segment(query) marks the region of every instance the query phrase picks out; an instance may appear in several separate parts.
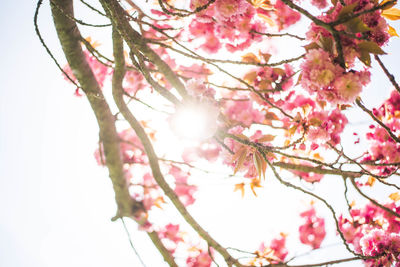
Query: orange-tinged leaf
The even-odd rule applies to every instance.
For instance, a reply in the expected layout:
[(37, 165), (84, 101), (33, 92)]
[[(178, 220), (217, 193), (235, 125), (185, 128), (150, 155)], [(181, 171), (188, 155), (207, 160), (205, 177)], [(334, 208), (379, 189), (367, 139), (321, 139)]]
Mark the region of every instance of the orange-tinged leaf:
[(261, 53), (260, 51), (260, 54), (263, 58), (266, 64), (267, 63), (268, 63), (269, 60), (272, 55), (268, 53)]
[[(397, 4), (397, 1), (395, 1), (393, 2), (384, 8), (382, 9), (384, 10), (388, 9), (392, 7)], [(390, 1), (393, 1), (391, 0), (384, 0), (380, 3), (380, 7), (381, 6)]]
[(163, 197), (161, 196), (160, 196), (154, 201), (154, 205), (159, 208), (162, 209), (163, 209), (161, 205), (165, 203), (166, 203)]
[(391, 199), (394, 201), (396, 201), (400, 200), (400, 194), (397, 192), (390, 194), (389, 197)]
[(390, 36), (395, 36), (399, 37), (399, 36), (394, 28), (389, 25), (388, 26), (388, 31), (387, 31)]
[(243, 199), (245, 191), (244, 186), (246, 184), (242, 183), (238, 183), (240, 184), (236, 184), (234, 188), (234, 192), (238, 191), (239, 190), (241, 191), (241, 195)]
[(243, 134), (235, 134), (235, 136), (245, 140), (248, 140), (248, 137)]
[(240, 168), (241, 168), (245, 161), (247, 154), (247, 149), (246, 149), (242, 151), (238, 157), (234, 171), (234, 173), (235, 175)]
[(242, 145), (232, 157), (232, 159), (233, 163), (234, 161), (238, 161), (237, 160), (240, 156), (241, 154), (247, 150), (247, 147), (243, 145)]
[(248, 73), (242, 78), (246, 81), (250, 83), (253, 83), (257, 77), (257, 72), (255, 71), (253, 71)]
[(310, 50), (314, 49), (318, 49), (321, 47), (315, 42), (313, 42), (307, 45), (303, 46), (307, 52)]
[(298, 127), (298, 125), (295, 125), (291, 127), (288, 131), (289, 135), (292, 136), (293, 136), (296, 131)]
[(266, 22), (269, 26), (274, 27), (275, 27), (276, 24), (274, 20), (267, 16), (261, 13), (257, 13), (258, 16)]
[(321, 157), (319, 153), (317, 153), (313, 154), (313, 156), (314, 158), (319, 160), (322, 161), (324, 160), (323, 157)]
[(320, 119), (316, 118), (311, 118), (309, 121), (310, 125), (315, 126), (321, 126), (322, 122)]
[(389, 8), (391, 9), (387, 9), (381, 12), (383, 13), (380, 14), (386, 18), (392, 20), (399, 20), (400, 18), (400, 9), (394, 8)]
[(260, 61), (258, 57), (253, 53), (249, 52), (251, 53), (248, 53), (243, 56), (242, 57), (242, 61), (248, 63), (260, 63)]
[(372, 187), (376, 181), (376, 179), (374, 177), (370, 176), (369, 175), (367, 182), (366, 183), (367, 185)]
[(89, 43), (90, 43), (90, 45), (94, 48), (96, 48), (100, 46), (101, 44), (97, 41), (93, 41), (90, 36), (84, 39)]
[(353, 200), (349, 205), (351, 206), (349, 207), (354, 207), (356, 204), (357, 203)]
[(253, 163), (256, 169), (258, 176), (259, 179), (261, 179), (262, 174), (263, 176), (262, 170), (263, 172), (263, 161), (264, 161), (258, 151), (255, 151), (253, 154)]
[(262, 143), (265, 142), (269, 142), (274, 140), (276, 136), (275, 135), (265, 134), (267, 135), (263, 135), (260, 139), (259, 137), (258, 142)]
[(250, 187), (254, 195), (257, 196), (256, 191), (255, 193), (255, 188), (258, 188), (256, 187), (260, 188), (262, 187), (260, 179), (254, 178), (250, 184)]
[(284, 76), (286, 74), (285, 70), (284, 70), (280, 68), (273, 68), (273, 72), (278, 75), (280, 76)]
[(276, 114), (272, 112), (267, 112), (265, 115), (265, 119), (270, 120), (279, 120), (278, 116)]

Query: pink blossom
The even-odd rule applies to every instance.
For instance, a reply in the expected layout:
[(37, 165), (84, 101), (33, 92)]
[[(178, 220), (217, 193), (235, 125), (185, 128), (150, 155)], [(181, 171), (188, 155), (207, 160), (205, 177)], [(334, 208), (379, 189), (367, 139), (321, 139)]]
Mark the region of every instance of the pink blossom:
[(313, 205), (310, 209), (300, 214), (301, 217), (305, 218), (305, 223), (299, 227), (300, 240), (303, 244), (310, 245), (314, 249), (319, 248), (326, 234), (325, 227), (325, 221), (323, 218), (317, 217)]
[(202, 250), (198, 250), (200, 251), (194, 255), (189, 256), (186, 261), (187, 267), (210, 267), (212, 262), (212, 260), (207, 251)]

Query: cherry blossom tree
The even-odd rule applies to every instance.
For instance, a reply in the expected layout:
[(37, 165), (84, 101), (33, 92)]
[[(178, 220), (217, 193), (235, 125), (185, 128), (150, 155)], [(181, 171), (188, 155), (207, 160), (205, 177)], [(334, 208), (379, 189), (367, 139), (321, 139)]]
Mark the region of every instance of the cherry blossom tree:
[[(102, 0), (92, 3), (68, 0), (50, 0), (54, 25), (67, 62), (65, 66), (57, 61), (41, 36), (37, 20), (42, 1), (38, 1), (34, 20), (37, 34), (43, 45), (75, 92), (75, 96), (87, 99), (93, 111), (99, 127), (98, 149), (93, 153), (98, 164), (107, 168), (111, 179), (118, 209), (112, 220), (132, 219), (147, 234), (169, 266), (319, 266), (351, 262), (363, 263), (367, 266), (400, 266), (400, 216), (398, 171), (400, 164), (400, 86), (382, 60), (392, 39), (398, 37), (392, 21), (400, 19), (400, 10), (396, 8), (396, 0), (187, 0), (136, 1), (132, 0)], [(288, 233), (283, 229), (260, 244), (254, 244), (257, 249), (231, 246), (221, 242), (207, 231), (190, 212), (200, 189), (193, 178), (199, 174), (211, 177), (221, 171), (228, 173), (231, 193), (243, 197), (251, 196), (255, 198), (274, 181), (289, 189), (284, 194), (299, 193), (309, 200), (298, 214), (298, 233)], [(332, 226), (333, 235), (348, 252), (342, 257), (303, 264), (293, 264), (300, 256), (297, 248), (308, 247), (310, 253), (318, 253)], [(367, 106), (363, 101), (375, 72), (382, 72), (391, 84), (387, 100)], [(107, 41), (80, 34), (82, 29), (111, 29), (109, 39), (111, 51), (98, 44)], [(329, 178), (342, 186), (333, 189), (336, 199), (341, 199), (345, 205), (337, 205), (317, 188)], [(73, 4), (90, 9), (104, 24), (94, 24), (74, 15)], [(183, 220), (179, 224), (162, 215), (170, 211)], [(367, 127), (354, 127), (359, 117), (367, 118)], [(289, 241), (298, 243), (293, 247), (286, 246)], [(377, 192), (385, 197), (373, 197)]]

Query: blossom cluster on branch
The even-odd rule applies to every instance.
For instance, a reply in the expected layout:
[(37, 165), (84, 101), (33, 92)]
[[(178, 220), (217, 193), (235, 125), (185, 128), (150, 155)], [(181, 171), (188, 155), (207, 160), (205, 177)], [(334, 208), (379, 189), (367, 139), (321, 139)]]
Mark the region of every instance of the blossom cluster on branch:
[[(211, 176), (215, 169), (229, 170), (232, 180), (232, 190), (257, 197), (272, 176), (282, 185), (304, 194), (307, 199), (320, 202), (321, 206), (312, 204), (299, 214), (298, 247), (307, 246), (316, 254), (329, 234), (325, 226), (330, 223), (336, 230), (332, 238), (338, 239), (352, 257), (320, 262), (316, 266), (360, 260), (367, 266), (398, 266), (400, 258), (400, 195), (396, 192), (391, 194), (388, 203), (370, 196), (363, 191), (374, 192), (378, 186), (388, 193), (400, 189), (397, 179), (400, 162), (400, 87), (380, 58), (392, 39), (398, 36), (389, 21), (400, 19), (400, 10), (396, 8), (397, 0), (293, 0), (158, 0), (154, 2), (102, 0), (95, 7), (81, 1), (110, 23), (106, 25), (89, 24), (74, 17), (72, 1), (50, 0), (56, 29), (68, 63), (61, 71), (66, 79), (76, 86), (76, 96), (86, 96), (96, 116), (100, 131), (99, 148), (94, 154), (98, 164), (108, 167), (119, 209), (114, 219), (129, 217), (137, 223), (139, 229), (146, 232), (169, 266), (203, 267), (225, 263), (229, 266), (291, 266), (290, 262), (297, 259), (297, 251), (286, 243), (297, 235), (280, 233), (261, 243), (256, 250), (248, 251), (219, 243), (189, 212), (196, 202), (196, 193), (201, 189), (192, 178), (199, 172)], [(394, 87), (385, 103), (375, 103), (372, 109), (365, 106), (362, 100), (373, 77), (372, 58)], [(335, 191), (348, 205), (340, 211), (317, 191), (310, 188), (324, 182), (326, 175), (344, 184), (345, 192)], [(112, 27), (112, 56), (91, 40), (81, 36), (78, 27)], [(185, 144), (183, 149), (163, 150), (158, 134), (166, 129), (152, 122), (157, 115)], [(349, 108), (369, 117), (369, 129), (349, 136), (345, 128), (355, 120), (349, 114)], [(184, 222), (166, 222), (153, 216), (164, 211), (173, 205)], [(288, 58), (277, 41), (286, 40), (299, 55)], [(354, 192), (361, 196), (360, 205), (350, 203), (347, 196), (349, 184)], [(352, 147), (343, 147), (341, 143), (354, 137), (358, 138)], [(148, 114), (137, 112), (136, 106), (141, 104)], [(324, 205), (330, 216), (325, 218), (320, 211)], [(205, 163), (210, 167), (206, 171), (197, 166)], [(108, 99), (108, 91), (112, 91), (112, 98)], [(35, 20), (41, 4), (39, 0)]]

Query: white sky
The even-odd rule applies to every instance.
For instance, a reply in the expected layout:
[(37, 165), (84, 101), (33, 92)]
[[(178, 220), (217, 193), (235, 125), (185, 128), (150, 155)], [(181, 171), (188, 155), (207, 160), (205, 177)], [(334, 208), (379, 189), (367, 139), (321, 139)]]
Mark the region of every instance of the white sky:
[[(98, 135), (96, 122), (87, 101), (73, 96), (73, 88), (66, 83), (34, 34), (33, 21), (34, 1), (7, 1), (2, 4), (0, 19), (2, 30), (0, 49), (2, 55), (0, 77), (1, 84), (0, 93), (0, 266), (78, 266), (140, 266), (129, 245), (121, 223), (109, 221), (116, 211), (111, 185), (106, 170), (98, 167), (93, 157)], [(260, 192), (259, 198), (249, 197), (242, 200), (239, 193), (232, 194), (232, 187), (224, 187), (208, 178), (199, 177), (204, 183), (196, 205), (191, 210), (193, 214), (216, 239), (226, 245), (251, 250), (256, 249), (261, 241), (268, 242), (282, 231), (292, 231), (296, 234), (298, 226), (293, 223), (306, 200), (298, 202), (293, 199), (303, 199), (298, 193), (294, 198), (287, 197), (294, 192), (277, 185), (271, 177), (268, 186)], [(148, 266), (163, 266), (162, 260), (143, 233), (138, 232), (133, 224), (129, 223), (134, 243)], [(39, 22), (42, 33), (58, 59), (63, 62), (48, 6), (42, 6)], [(371, 96), (364, 99), (368, 106), (375, 101), (387, 98), (389, 85), (388, 81), (380, 79), (364, 91)], [(331, 192), (330, 197), (338, 207), (342, 192), (335, 177), (326, 177), (320, 186), (322, 191)], [(383, 57), (390, 71), (399, 76), (398, 55)], [(328, 228), (330, 238), (323, 244), (328, 245), (336, 242), (333, 228)], [(334, 257), (333, 253), (345, 257), (343, 250), (335, 249), (328, 257)], [(398, 39), (391, 43), (392, 52), (400, 46)], [(322, 215), (330, 216), (326, 209), (319, 209)], [(391, 23), (396, 29), (400, 32), (399, 24)], [(324, 259), (324, 253), (317, 259)], [(247, 205), (254, 205), (250, 210)], [(338, 191), (330, 190), (339, 187)]]

